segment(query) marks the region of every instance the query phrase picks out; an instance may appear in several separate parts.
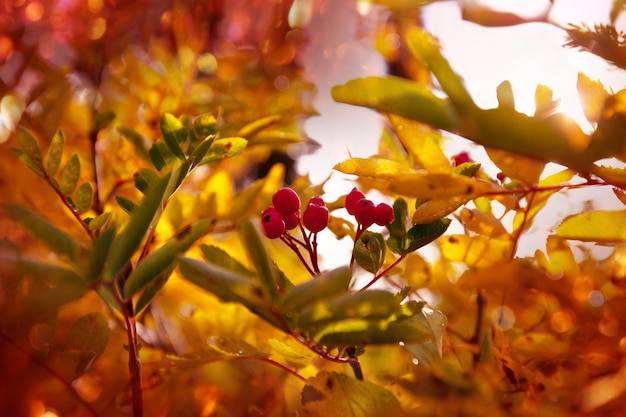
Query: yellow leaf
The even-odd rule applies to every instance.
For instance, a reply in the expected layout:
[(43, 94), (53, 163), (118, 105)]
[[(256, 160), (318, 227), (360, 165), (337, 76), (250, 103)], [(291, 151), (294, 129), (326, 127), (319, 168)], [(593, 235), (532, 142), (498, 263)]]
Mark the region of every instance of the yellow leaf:
[(459, 219), (468, 230), (475, 232), (479, 234), (494, 238), (502, 238), (509, 235), (499, 219), (495, 218), (493, 214), (474, 209), (463, 208), (459, 214)]
[(423, 125), (411, 120), (394, 115), (389, 115), (389, 118), (394, 128), (394, 131), (402, 145), (411, 156), (418, 162), (420, 166), (430, 172), (448, 173), (452, 171), (452, 166), (449, 159), (445, 155), (435, 137), (435, 133)]
[(412, 224), (424, 224), (431, 223), (453, 212), (467, 202), (472, 198), (466, 197), (453, 197), (448, 199), (437, 199), (428, 201), (418, 206), (412, 217)]
[(414, 172), (396, 177), (390, 184), (390, 189), (399, 194), (409, 197), (413, 197), (423, 199), (441, 199), (455, 197), (466, 199), (467, 201), (480, 195), (501, 190), (499, 186), (476, 178), (455, 174), (430, 173), (423, 171), (414, 171)]
[(566, 239), (595, 242), (608, 244), (613, 243), (617, 243), (626, 241), (626, 210), (606, 211), (605, 210), (577, 214), (567, 217), (556, 230), (557, 235)]
[(391, 160), (379, 158), (351, 158), (335, 165), (334, 169), (347, 174), (352, 174), (361, 177), (367, 177), (381, 179), (394, 179), (400, 176), (416, 172), (405, 165), (399, 163)]
[(513, 246), (512, 242), (508, 240), (493, 239), (483, 236), (450, 235), (444, 236), (440, 239), (441, 250), (444, 257), (452, 261), (459, 262), (463, 262), (469, 267), (486, 267), (511, 258)]
[(538, 263), (547, 271), (557, 277), (564, 275), (572, 277), (578, 276), (580, 273), (580, 268), (568, 243), (568, 242), (557, 236), (549, 236), (546, 243), (547, 257), (542, 253), (537, 251), (536, 256)]
[(608, 97), (608, 93), (605, 89), (601, 82), (592, 80), (582, 72), (579, 72), (577, 86), (579, 98), (586, 118), (592, 123), (598, 122), (602, 114), (605, 101)]
[(535, 159), (493, 148), (486, 148), (487, 154), (497, 167), (498, 166), (507, 177), (519, 180), (528, 183), (533, 184), (537, 183), (542, 172), (545, 166), (545, 162)]

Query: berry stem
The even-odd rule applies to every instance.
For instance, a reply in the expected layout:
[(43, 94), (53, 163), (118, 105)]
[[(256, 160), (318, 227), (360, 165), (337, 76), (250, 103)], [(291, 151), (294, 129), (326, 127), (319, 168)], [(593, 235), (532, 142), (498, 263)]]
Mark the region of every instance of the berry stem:
[(367, 289), (375, 283), (381, 278), (385, 276), (390, 270), (401, 262), (406, 256), (406, 254), (403, 254), (399, 257), (382, 271), (378, 273), (373, 277), (371, 281), (358, 291), (363, 291)]
[(297, 245), (293, 241), (300, 242), (292, 236), (287, 234), (283, 234), (280, 238), (297, 256), (301, 262), (307, 270), (312, 276), (316, 275), (313, 269), (312, 269), (304, 258)]

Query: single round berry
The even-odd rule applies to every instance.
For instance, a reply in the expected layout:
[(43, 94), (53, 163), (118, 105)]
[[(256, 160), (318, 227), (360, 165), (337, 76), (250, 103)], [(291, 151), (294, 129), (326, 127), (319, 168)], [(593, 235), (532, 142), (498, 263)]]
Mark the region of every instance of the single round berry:
[(376, 208), (373, 202), (369, 199), (361, 198), (356, 204), (354, 208), (354, 215), (358, 223), (364, 228), (371, 226), (374, 222), (376, 213)]
[(299, 225), (300, 221), (300, 210), (296, 211), (298, 212), (292, 214), (288, 216), (281, 216), (286, 226), (286, 230), (291, 230), (295, 228)]
[(326, 204), (322, 197), (316, 196), (312, 197), (311, 197), (308, 204), (314, 204), (324, 206), (326, 206)]
[(358, 190), (355, 186), (351, 191), (346, 197), (345, 204), (345, 206), (349, 214), (354, 215), (354, 209), (356, 205), (357, 202), (362, 199), (366, 197), (365, 196), (360, 190)]
[(324, 229), (328, 225), (329, 219), (329, 212), (326, 206), (318, 204), (313, 204), (309, 203), (303, 214), (303, 223), (306, 228), (311, 232), (316, 233)]
[(300, 207), (300, 199), (296, 192), (292, 188), (286, 187), (279, 190), (273, 195), (272, 200), (274, 206), (279, 213), (284, 216), (288, 216), (294, 214)]
[(395, 219), (393, 208), (389, 204), (385, 203), (379, 203), (375, 208), (375, 216), (374, 221), (377, 225), (384, 226), (392, 223)]
[(265, 236), (271, 239), (275, 239), (279, 237), (284, 233), (286, 229), (286, 225), (279, 212), (273, 207), (269, 207), (262, 212), (261, 219), (262, 228)]
[(474, 162), (469, 153), (465, 151), (464, 151), (452, 156), (453, 163), (454, 161), (455, 166), (458, 166), (464, 163), (470, 162)]

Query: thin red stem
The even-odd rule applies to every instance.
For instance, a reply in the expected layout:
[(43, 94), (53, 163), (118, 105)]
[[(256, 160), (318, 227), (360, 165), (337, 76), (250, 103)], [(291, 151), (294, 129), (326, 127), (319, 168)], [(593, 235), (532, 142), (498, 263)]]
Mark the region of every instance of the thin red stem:
[(407, 254), (403, 254), (392, 263), (388, 266), (382, 271), (375, 275), (371, 281), (358, 291), (363, 291), (369, 288), (381, 278), (385, 276), (389, 271), (397, 265), (405, 258)]

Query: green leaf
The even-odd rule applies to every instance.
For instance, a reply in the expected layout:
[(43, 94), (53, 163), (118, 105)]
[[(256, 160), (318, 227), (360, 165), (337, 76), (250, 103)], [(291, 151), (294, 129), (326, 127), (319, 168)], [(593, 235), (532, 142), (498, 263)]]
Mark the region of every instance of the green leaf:
[(132, 214), (136, 209), (138, 207), (137, 204), (125, 197), (121, 196), (115, 196), (116, 201), (123, 210), (132, 215)]
[(65, 232), (59, 229), (45, 219), (34, 212), (16, 205), (10, 204), (5, 207), (6, 213), (44, 243), (53, 251), (58, 254), (65, 257), (74, 263), (78, 260), (79, 254), (84, 250), (74, 238)]
[(406, 237), (406, 241), (404, 253), (410, 253), (430, 243), (442, 235), (446, 231), (452, 221), (447, 218), (443, 218), (431, 223), (415, 225), (408, 230)]
[(115, 237), (116, 231), (114, 227), (108, 227), (100, 230), (94, 241), (90, 251), (89, 252), (89, 257), (83, 268), (82, 276), (90, 282), (94, 282), (99, 279), (102, 275), (107, 257), (112, 244)]
[(58, 130), (53, 137), (49, 147), (47, 156), (46, 165), (46, 172), (50, 177), (54, 177), (58, 172), (61, 164), (63, 152), (64, 151), (65, 139), (64, 134), (62, 130)]
[(352, 277), (351, 268), (347, 267), (340, 267), (330, 271), (326, 271), (320, 274), (315, 278), (293, 287), (287, 289), (280, 300), (280, 311), (287, 313), (301, 310), (315, 303), (321, 302), (327, 299), (334, 298), (341, 294), (346, 292)]
[(394, 221), (386, 227), (389, 232), (389, 237), (387, 240), (387, 244), (390, 250), (395, 253), (401, 253), (405, 248), (405, 243), (408, 218), (408, 206), (406, 200), (399, 198), (393, 202)]
[(385, 257), (386, 247), (384, 238), (382, 234), (365, 231), (359, 238), (355, 244), (353, 254), (355, 261), (365, 270), (374, 274), (379, 271), (383, 264)]
[(267, 308), (269, 305), (269, 300), (265, 297), (263, 289), (244, 276), (235, 273), (226, 269), (198, 260), (186, 257), (179, 257), (179, 269), (184, 278), (203, 289), (215, 295), (225, 302), (238, 302), (251, 309), (258, 308)]
[(92, 128), (92, 132), (98, 132), (106, 127), (115, 119), (116, 115), (113, 111), (103, 111), (96, 114)]
[(13, 154), (19, 161), (25, 165), (41, 178), (46, 178), (40, 164), (36, 163), (26, 152), (19, 148), (10, 148)]
[(169, 148), (170, 151), (178, 158), (182, 160), (186, 159), (184, 154), (179, 145), (187, 139), (187, 131), (180, 120), (171, 114), (167, 113), (161, 117), (160, 123), (161, 131), (165, 142)]
[(128, 139), (133, 146), (138, 156), (142, 159), (146, 161), (150, 161), (149, 149), (151, 148), (151, 142), (146, 138), (138, 132), (128, 127), (124, 126), (118, 126), (117, 130), (124, 138)]
[(455, 116), (449, 101), (438, 97), (428, 88), (403, 78), (391, 77), (382, 78), (378, 77), (366, 77), (352, 80), (343, 85), (333, 87), (331, 91), (333, 99), (338, 102), (367, 107), (386, 113), (390, 113), (429, 124), (434, 127), (449, 130), (455, 128)]
[(600, 244), (605, 244), (620, 243), (626, 241), (626, 210), (617, 210), (613, 211), (603, 210), (602, 211), (584, 212), (567, 217), (558, 227), (556, 233), (559, 236), (566, 239), (590, 242), (596, 242)]
[(17, 126), (16, 133), (15, 137), (21, 148), (36, 165), (40, 170), (43, 166), (42, 159), (42, 154), (37, 140), (33, 134), (28, 130), (20, 126)]
[(104, 277), (105, 281), (113, 280), (120, 272), (129, 261), (142, 240), (156, 215), (160, 212), (167, 187), (171, 176), (167, 175), (162, 178), (149, 190), (140, 206), (133, 210), (130, 220), (123, 231), (116, 237), (112, 245), (112, 248), (107, 259), (107, 267)]
[(255, 274), (244, 266), (242, 264), (221, 248), (215, 246), (202, 244), (200, 246), (204, 259), (208, 262), (218, 267), (220, 267), (246, 277), (253, 277)]
[(130, 274), (124, 284), (123, 291), (122, 291), (124, 298), (130, 298), (145, 286), (158, 277), (162, 275), (165, 270), (170, 269), (176, 258), (176, 256), (188, 250), (194, 242), (208, 232), (212, 224), (210, 220), (201, 220), (185, 228), (160, 248), (141, 260)]
[(141, 312), (151, 303), (153, 299), (164, 286), (167, 282), (173, 271), (175, 269), (176, 263), (172, 263), (170, 267), (166, 269), (154, 279), (150, 281), (150, 283), (146, 285), (144, 289), (136, 303), (135, 308), (135, 314), (139, 314)]
[(81, 184), (78, 188), (74, 197), (74, 202), (76, 211), (80, 214), (84, 213), (90, 209), (92, 205), (93, 195), (93, 190), (91, 184), (87, 182)]
[(64, 167), (61, 178), (60, 189), (63, 194), (67, 196), (72, 194), (76, 188), (80, 177), (80, 160), (77, 154), (73, 154), (69, 160)]
[(107, 319), (100, 313), (90, 313), (80, 318), (73, 324), (64, 340), (64, 351), (65, 355), (62, 356), (64, 374), (74, 375), (74, 379), (84, 373), (98, 356), (104, 352), (109, 339), (109, 329)]
[(196, 141), (202, 141), (206, 140), (208, 136), (216, 137), (218, 132), (218, 128), (217, 119), (211, 114), (208, 113), (197, 116), (194, 120), (193, 123), (193, 133), (195, 137)]
[(282, 117), (279, 115), (271, 115), (256, 120), (245, 125), (238, 130), (237, 136), (248, 138), (254, 136), (263, 130), (279, 121)]
[(247, 221), (242, 224), (240, 231), (241, 237), (245, 243), (247, 252), (263, 285), (263, 291), (268, 297), (274, 301), (278, 301), (277, 283), (278, 285), (278, 274), (275, 265), (271, 262), (271, 258), (267, 249), (265, 242), (256, 226), (251, 221)]
[(149, 188), (153, 186), (158, 182), (160, 178), (158, 174), (154, 170), (146, 168), (140, 168), (138, 172), (134, 176), (135, 187), (144, 194), (146, 194)]
[(166, 166), (168, 162), (169, 162), (175, 158), (171, 152), (170, 152), (165, 143), (161, 141), (156, 141), (150, 149), (149, 152), (150, 159), (155, 168), (160, 171)]
[(333, 322), (338, 322), (347, 319), (376, 320), (389, 318), (395, 311), (399, 305), (399, 301), (395, 295), (388, 291), (375, 289), (353, 293), (344, 293), (328, 300), (323, 300), (309, 307), (302, 310), (297, 319), (297, 328), (304, 329), (318, 328)]
[(409, 50), (419, 59), (423, 59), (433, 74), (437, 78), (442, 89), (448, 96), (456, 108), (466, 111), (477, 108), (459, 76), (454, 72), (447, 61), (441, 54), (440, 47), (437, 42), (430, 34), (419, 28), (413, 27), (407, 33), (406, 40)]
[(94, 231), (98, 230), (104, 226), (110, 218), (111, 217), (111, 213), (110, 212), (106, 212), (99, 215), (89, 221), (88, 224), (90, 230)]
[(440, 361), (442, 354), (442, 340), (443, 332), (447, 323), (447, 318), (441, 311), (424, 308), (417, 317), (418, 320), (426, 322), (432, 331), (432, 336), (419, 343), (405, 343), (404, 348), (412, 354), (417, 359), (419, 364), (429, 366)]
[(232, 137), (228, 138), (218, 139), (214, 141), (201, 162), (204, 163), (218, 161), (223, 159), (230, 158), (238, 154), (246, 148), (248, 142), (246, 139), (238, 137)]
[(201, 163), (202, 163), (207, 153), (215, 141), (216, 137), (215, 135), (207, 136), (205, 140), (199, 144), (197, 148), (193, 151), (192, 156), (193, 163), (192, 166), (196, 166)]
[(360, 381), (335, 372), (321, 372), (308, 380), (302, 391), (301, 398), (304, 416), (317, 417), (366, 417), (397, 416), (404, 415), (401, 405), (391, 392), (377, 384), (366, 381)]

